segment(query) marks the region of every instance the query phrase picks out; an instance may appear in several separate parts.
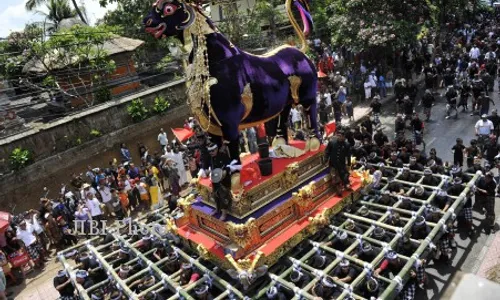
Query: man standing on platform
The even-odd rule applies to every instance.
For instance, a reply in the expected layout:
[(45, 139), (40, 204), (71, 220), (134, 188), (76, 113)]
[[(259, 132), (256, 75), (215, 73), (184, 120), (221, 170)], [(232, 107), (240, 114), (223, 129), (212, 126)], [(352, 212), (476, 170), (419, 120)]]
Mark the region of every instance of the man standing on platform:
[[(237, 165), (236, 159), (232, 161), (227, 151), (223, 151), (215, 144), (210, 144), (206, 147), (211, 156), (210, 165), (210, 177), (213, 189), (212, 196), (216, 204), (217, 212), (222, 213), (220, 218), (223, 222), (227, 216), (227, 212), (230, 208), (232, 203), (231, 188), (231, 173), (241, 170), (241, 165)], [(207, 170), (201, 169), (199, 175), (202, 177), (207, 177)]]
[(334, 137), (329, 141), (325, 151), (326, 160), (330, 168), (330, 174), (332, 174), (332, 180), (336, 183), (342, 180), (342, 188), (339, 189), (339, 196), (343, 191), (345, 189), (352, 191), (349, 179), (349, 173), (348, 166), (350, 169), (351, 161), (351, 152), (349, 143), (345, 139), (344, 132), (339, 129), (335, 137)]

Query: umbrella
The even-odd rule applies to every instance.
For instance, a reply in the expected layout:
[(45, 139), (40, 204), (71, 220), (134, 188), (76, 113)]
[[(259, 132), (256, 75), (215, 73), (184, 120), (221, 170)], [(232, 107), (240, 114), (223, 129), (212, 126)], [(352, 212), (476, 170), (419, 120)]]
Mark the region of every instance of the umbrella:
[(336, 123), (333, 121), (325, 125), (325, 133), (327, 137), (331, 135), (331, 134), (335, 132), (336, 128)]
[(194, 135), (194, 131), (192, 129), (182, 128), (171, 128), (172, 131), (175, 136), (181, 143), (185, 141)]
[(318, 79), (319, 78), (323, 78), (327, 77), (327, 74), (326, 74), (322, 71), (321, 70), (317, 72)]
[(10, 221), (12, 217), (13, 216), (9, 213), (8, 212), (0, 211), (0, 233), (3, 233), (10, 225)]

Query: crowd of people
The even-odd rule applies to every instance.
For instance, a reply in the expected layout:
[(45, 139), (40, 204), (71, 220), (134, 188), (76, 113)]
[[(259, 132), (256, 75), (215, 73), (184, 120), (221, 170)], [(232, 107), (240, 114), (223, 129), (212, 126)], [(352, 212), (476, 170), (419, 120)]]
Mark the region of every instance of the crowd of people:
[[(492, 169), (500, 167), (500, 159), (497, 141), (500, 131), (500, 117), (495, 109), (490, 111), (490, 104), (495, 105), (491, 95), (494, 90), (500, 56), (500, 34), (492, 15), (480, 15), (475, 22), (450, 30), (438, 46), (433, 45), (433, 35), (401, 52), (399, 66), (387, 67), (358, 57), (355, 64), (348, 63), (346, 58), (352, 56), (344, 47), (337, 51), (317, 40), (311, 43), (318, 56), (317, 64), (328, 77), (320, 81), (318, 97), (320, 123), (324, 126), (332, 120), (341, 125), (343, 116), (354, 122), (354, 96), (356, 101), (369, 101), (373, 116), (364, 120), (356, 127), (339, 126), (334, 137), (329, 140), (326, 155), (337, 179), (346, 189), (350, 188), (348, 173), (352, 155), (356, 160), (354, 167), (366, 166), (373, 173), (375, 190), (380, 186), (382, 177), (414, 182), (411, 170), (423, 172), (423, 187), (415, 188), (410, 196), (417, 199), (427, 199), (430, 191), (424, 186), (437, 186), (440, 182), (438, 174), (452, 175), (453, 181), (438, 192), (434, 202), (422, 220), (417, 220), (414, 238), (424, 237), (429, 228), (422, 225), (436, 217), (435, 211), (447, 211), (451, 202), (450, 196), (458, 196), (463, 190), (463, 183), (479, 170), (484, 175), (477, 182), (474, 190), (469, 194), (460, 216), (468, 233), (473, 233), (472, 208), (485, 213), (486, 229), (491, 230), (495, 223), (495, 197), (499, 192)], [(194, 118), (189, 118), (183, 126), (194, 132), (194, 136), (184, 143), (170, 138), (162, 128), (158, 136), (158, 151), (153, 152), (140, 142), (137, 151), (140, 161), (132, 161), (132, 151), (124, 143), (120, 147), (120, 157), (101, 167), (89, 166), (84, 174), (72, 174), (69, 184), (62, 184), (58, 196), (50, 200), (46, 195), (40, 199), (40, 207), (15, 217), (1, 244), (0, 258), (5, 267), (8, 256), (26, 248), (32, 267), (43, 268), (52, 248), (59, 250), (75, 244), (90, 233), (92, 221), (123, 220), (137, 213), (166, 205), (173, 211), (182, 192), (192, 178), (208, 176), (204, 172), (221, 161), (225, 166), (230, 164), (223, 156), (226, 149), (211, 142)], [(424, 123), (432, 118), (432, 110), (440, 97), (446, 99), (446, 118), (458, 117), (460, 108), (480, 117), (475, 126), (477, 136), (466, 145), (461, 137), (456, 139), (453, 162), (442, 161), (434, 147), (427, 154), (423, 146)], [(169, 265), (173, 272), (181, 270), (183, 285), (199, 279), (191, 264), (181, 263), (170, 245), (146, 236), (138, 236), (144, 253), (155, 247), (154, 259), (169, 257)], [(76, 274), (77, 280), (85, 289), (106, 278), (106, 273), (92, 272), (97, 262), (86, 253), (79, 253), (76, 259), (83, 267)], [(385, 134), (378, 119), (383, 105), (381, 100), (388, 96), (388, 91), (393, 91), (397, 113), (393, 138)], [(257, 153), (259, 139), (265, 138), (262, 127), (256, 127), (240, 132), (240, 152)], [(75, 299), (75, 291), (66, 273), (60, 270), (53, 283), (63, 299)], [(119, 250), (115, 266), (121, 267), (118, 275), (127, 277), (139, 271), (122, 264), (130, 259), (130, 249), (114, 243), (111, 249)], [(289, 120), (295, 139), (304, 138), (304, 116), (301, 106), (292, 109)], [(398, 181), (392, 181), (380, 198), (381, 203), (390, 203), (408, 191)], [(452, 231), (441, 238), (436, 256), (451, 259), (451, 248), (456, 246)], [(330, 297), (332, 284), (327, 277), (313, 289), (316, 296), (326, 299)], [(348, 283), (353, 280), (348, 261), (342, 261), (340, 269), (333, 278)], [(139, 292), (155, 284), (154, 276), (141, 279), (134, 286)], [(405, 299), (413, 299), (415, 289), (421, 282), (412, 279), (405, 290)], [(397, 260), (397, 255), (391, 253), (375, 273), (382, 272)], [(201, 299), (207, 299), (207, 286), (202, 285), (195, 290)], [(420, 97), (417, 82), (422, 74), (426, 91)], [(117, 290), (110, 293), (112, 299), (122, 299), (123, 295)], [(422, 119), (415, 111), (421, 104), (426, 119)], [(269, 290), (268, 299), (275, 299), (279, 291)], [(420, 269), (412, 273), (415, 278), (422, 275)], [(81, 232), (76, 232), (75, 222), (80, 224)], [(145, 299), (159, 299), (154, 294)], [(93, 299), (103, 299), (97, 293)], [(407, 208), (413, 209), (409, 201)], [(360, 256), (366, 251), (360, 249)]]

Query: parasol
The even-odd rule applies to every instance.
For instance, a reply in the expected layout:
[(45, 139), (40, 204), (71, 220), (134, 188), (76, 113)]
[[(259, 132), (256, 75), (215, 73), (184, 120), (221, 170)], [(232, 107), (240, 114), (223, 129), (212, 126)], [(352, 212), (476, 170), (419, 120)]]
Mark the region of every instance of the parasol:
[(3, 233), (10, 225), (10, 220), (12, 219), (12, 215), (10, 213), (2, 211), (0, 211), (0, 233)]
[(181, 143), (187, 140), (194, 135), (194, 131), (192, 129), (182, 128), (171, 128), (172, 131), (175, 136)]
[(334, 133), (336, 129), (336, 125), (335, 121), (333, 121), (325, 125), (325, 134), (327, 137)]
[(328, 75), (323, 72), (324, 71), (319, 70), (317, 73), (318, 78), (326, 78), (327, 76)]

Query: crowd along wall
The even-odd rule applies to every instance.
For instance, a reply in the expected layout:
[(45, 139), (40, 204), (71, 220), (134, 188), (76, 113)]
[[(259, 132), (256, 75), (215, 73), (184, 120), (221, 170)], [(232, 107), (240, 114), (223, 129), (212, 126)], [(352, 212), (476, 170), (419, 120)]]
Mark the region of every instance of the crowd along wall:
[[(185, 95), (185, 83), (183, 79), (166, 84), (162, 85), (116, 100), (105, 103), (55, 121), (37, 126), (27, 131), (0, 140), (0, 174), (0, 205), (9, 210), (16, 206), (16, 212), (20, 207), (33, 208), (42, 192), (43, 186), (48, 186), (53, 191), (58, 190), (61, 183), (69, 183), (71, 172), (77, 173), (84, 172), (87, 164), (103, 167), (114, 157), (119, 158), (119, 143), (128, 142), (133, 154), (136, 147), (134, 142), (144, 138), (155, 139), (160, 127), (167, 129), (182, 126), (183, 122), (189, 115), (189, 109), (186, 104)], [(164, 97), (171, 102), (171, 108), (166, 112), (160, 115), (156, 115), (138, 123), (134, 123), (127, 112), (127, 105), (134, 99), (141, 98), (150, 110), (155, 99), (158, 95)], [(9, 154), (18, 146), (29, 150), (33, 153), (34, 163), (18, 171), (11, 172), (9, 168)], [(101, 134), (100, 138), (90, 135), (90, 130), (98, 130)]]

